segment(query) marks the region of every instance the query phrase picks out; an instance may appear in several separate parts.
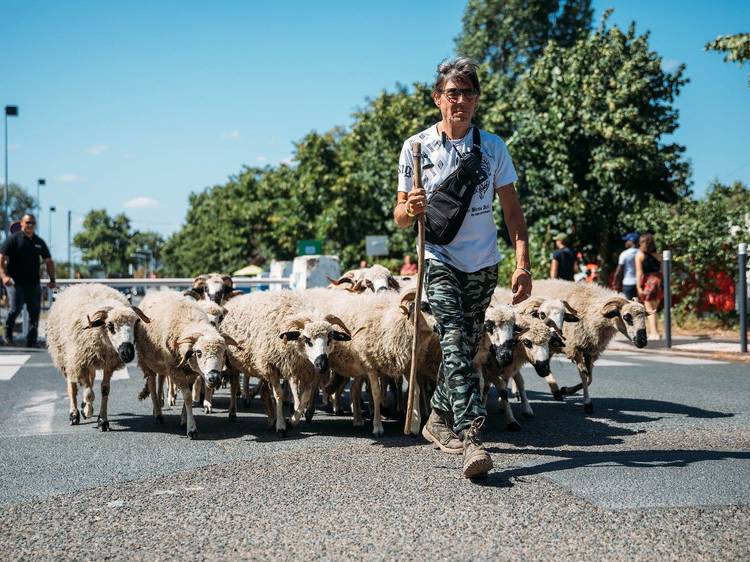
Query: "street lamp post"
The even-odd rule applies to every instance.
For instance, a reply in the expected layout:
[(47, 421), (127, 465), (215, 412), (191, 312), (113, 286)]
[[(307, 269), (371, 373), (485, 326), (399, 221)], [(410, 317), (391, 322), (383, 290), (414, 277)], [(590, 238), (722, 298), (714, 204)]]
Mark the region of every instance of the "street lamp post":
[(4, 152), (4, 166), (5, 174), (4, 193), (3, 216), (2, 228), (3, 238), (8, 236), (7, 230), (8, 220), (9, 197), (8, 160), (8, 116), (18, 116), (18, 106), (10, 106), (5, 106), (4, 119), (4, 133), (5, 137)]
[(43, 178), (39, 178), (37, 181), (36, 206), (36, 210), (37, 230), (39, 230), (40, 226), (39, 224), (41, 211), (40, 198), (40, 186), (46, 186), (46, 180)]
[(49, 209), (49, 228), (48, 247), (51, 254), (53, 245), (52, 240), (52, 214), (56, 211), (56, 207), (54, 206), (50, 206)]

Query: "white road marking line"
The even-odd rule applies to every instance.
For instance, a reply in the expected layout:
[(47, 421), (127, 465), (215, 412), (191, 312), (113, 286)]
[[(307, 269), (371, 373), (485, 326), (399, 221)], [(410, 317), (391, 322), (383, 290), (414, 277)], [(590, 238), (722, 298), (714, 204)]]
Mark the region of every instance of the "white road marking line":
[[(129, 373), (127, 367), (123, 367), (125, 368), (119, 370), (115, 370), (111, 378), (112, 381), (117, 380), (124, 380), (130, 378)], [(96, 370), (96, 380), (103, 380), (103, 370)]]
[(10, 380), (16, 373), (28, 360), (32, 355), (18, 355), (14, 354), (12, 355), (0, 355), (0, 380)]
[(45, 391), (35, 395), (30, 405), (21, 408), (23, 416), (27, 419), (33, 434), (46, 433), (51, 433), (54, 415), (55, 402), (58, 396), (56, 392)]

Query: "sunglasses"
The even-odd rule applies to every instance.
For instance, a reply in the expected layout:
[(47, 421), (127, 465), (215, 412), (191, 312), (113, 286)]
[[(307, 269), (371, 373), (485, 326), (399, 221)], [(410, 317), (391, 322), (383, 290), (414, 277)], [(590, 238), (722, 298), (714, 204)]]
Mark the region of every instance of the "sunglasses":
[(459, 89), (459, 88), (442, 89), (442, 93), (451, 101), (456, 101), (462, 96), (467, 100), (472, 100), (476, 99), (479, 95), (479, 90), (472, 88)]
[(21, 225), (30, 225), (32, 226), (36, 224), (36, 222), (34, 221), (26, 221)]

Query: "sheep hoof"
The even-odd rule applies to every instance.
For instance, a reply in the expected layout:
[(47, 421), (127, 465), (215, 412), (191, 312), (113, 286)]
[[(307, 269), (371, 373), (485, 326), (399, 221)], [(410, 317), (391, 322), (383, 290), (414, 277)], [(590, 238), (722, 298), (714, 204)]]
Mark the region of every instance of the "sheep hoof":
[(285, 438), (287, 435), (287, 431), (284, 427), (284, 429), (276, 429), (277, 437), (281, 438)]
[(328, 403), (323, 406), (323, 410), (327, 413), (329, 414), (333, 414), (334, 413), (332, 405), (329, 403)]
[(164, 419), (162, 414), (155, 416), (155, 422), (158, 424), (162, 424), (164, 423)]
[(181, 421), (179, 426), (182, 430), (183, 429), (187, 427), (187, 423), (185, 421)]
[(375, 437), (381, 437), (384, 435), (384, 431), (383, 427), (374, 427), (372, 432)]
[(204, 414), (211, 414), (212, 412), (212, 408), (210, 407), (205, 407), (203, 408)]
[(584, 412), (587, 414), (593, 414), (594, 410), (593, 403), (589, 402), (591, 403), (585, 403), (584, 406)]
[(190, 440), (194, 440), (197, 434), (197, 429), (193, 429), (195, 430), (191, 430), (187, 431), (187, 435)]
[(305, 419), (307, 423), (311, 423), (314, 417), (314, 412), (306, 412), (305, 417)]
[(232, 422), (236, 421), (237, 415), (235, 411), (230, 411), (228, 415), (228, 419), (231, 423)]
[(97, 423), (97, 428), (101, 430), (102, 432), (106, 432), (109, 431), (110, 426), (108, 420), (98, 420)]
[(558, 401), (563, 401), (564, 399), (564, 395), (563, 390), (559, 389), (555, 389), (552, 393), (553, 394), (553, 398)]
[(70, 412), (69, 417), (70, 425), (79, 425), (80, 423), (80, 414), (78, 410), (74, 411), (76, 412)]
[(534, 416), (533, 412), (522, 412), (521, 415), (525, 420), (530, 420), (534, 418)]
[(513, 432), (517, 432), (521, 430), (522, 428), (520, 424), (516, 421), (507, 424), (507, 430)]

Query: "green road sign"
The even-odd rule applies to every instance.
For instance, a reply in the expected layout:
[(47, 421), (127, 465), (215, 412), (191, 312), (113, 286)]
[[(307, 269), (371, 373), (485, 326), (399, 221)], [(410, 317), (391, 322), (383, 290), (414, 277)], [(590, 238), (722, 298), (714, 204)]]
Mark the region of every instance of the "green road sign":
[(318, 255), (322, 254), (322, 240), (300, 240), (297, 244), (297, 255)]

